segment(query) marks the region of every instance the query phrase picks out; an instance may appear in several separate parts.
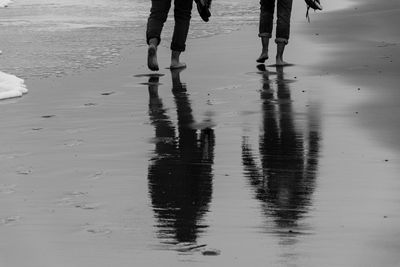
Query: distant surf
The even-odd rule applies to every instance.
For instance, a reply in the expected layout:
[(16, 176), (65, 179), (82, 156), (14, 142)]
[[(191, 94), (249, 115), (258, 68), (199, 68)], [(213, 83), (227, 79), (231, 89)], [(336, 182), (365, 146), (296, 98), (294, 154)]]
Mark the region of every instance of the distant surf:
[(2, 99), (6, 99), (10, 98), (19, 97), (28, 92), (23, 79), (19, 78), (14, 75), (5, 73), (0, 71), (0, 100)]

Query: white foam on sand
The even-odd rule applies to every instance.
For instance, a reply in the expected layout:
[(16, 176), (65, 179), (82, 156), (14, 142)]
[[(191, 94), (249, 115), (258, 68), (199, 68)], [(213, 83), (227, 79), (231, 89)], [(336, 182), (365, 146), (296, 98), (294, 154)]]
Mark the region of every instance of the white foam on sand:
[(10, 98), (19, 97), (28, 92), (23, 79), (17, 77), (11, 74), (8, 74), (0, 71), (0, 100)]
[(11, 0), (0, 0), (0, 7), (5, 7), (13, 1)]

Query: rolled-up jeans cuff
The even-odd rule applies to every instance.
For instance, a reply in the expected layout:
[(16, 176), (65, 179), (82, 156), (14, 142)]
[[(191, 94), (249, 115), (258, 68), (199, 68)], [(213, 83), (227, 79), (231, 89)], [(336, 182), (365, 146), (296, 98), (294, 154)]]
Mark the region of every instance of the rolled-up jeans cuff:
[(171, 44), (170, 49), (173, 51), (184, 52), (186, 49), (186, 45), (181, 46), (183, 45), (181, 45)]
[(288, 39), (284, 38), (276, 38), (275, 41), (275, 43), (283, 43), (288, 44)]
[(270, 33), (260, 33), (259, 32), (258, 37), (264, 37), (271, 38), (272, 36), (272, 34)]
[(145, 39), (148, 39), (146, 41), (149, 46), (149, 41), (152, 39), (157, 39), (157, 45), (159, 45), (161, 41), (161, 38), (157, 36), (158, 37), (151, 37), (149, 36)]

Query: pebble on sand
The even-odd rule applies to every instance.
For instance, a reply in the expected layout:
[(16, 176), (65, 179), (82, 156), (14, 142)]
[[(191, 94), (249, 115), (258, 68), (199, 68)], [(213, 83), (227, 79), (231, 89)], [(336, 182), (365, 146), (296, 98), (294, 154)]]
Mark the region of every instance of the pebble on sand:
[(102, 95), (107, 96), (115, 93), (116, 92), (106, 92), (104, 93), (100, 94)]
[(202, 255), (209, 256), (217, 256), (221, 254), (221, 251), (217, 249), (213, 249), (209, 248), (210, 249), (206, 249), (202, 251)]

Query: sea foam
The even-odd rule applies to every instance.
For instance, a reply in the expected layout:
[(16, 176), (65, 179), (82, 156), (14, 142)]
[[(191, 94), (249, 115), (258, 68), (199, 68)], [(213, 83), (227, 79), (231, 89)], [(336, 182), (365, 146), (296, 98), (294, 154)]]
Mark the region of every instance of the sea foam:
[(13, 1), (11, 0), (0, 0), (0, 7), (5, 7)]
[(11, 74), (8, 74), (0, 71), (0, 99), (5, 99), (10, 98), (19, 97), (28, 92), (23, 79), (17, 77)]

